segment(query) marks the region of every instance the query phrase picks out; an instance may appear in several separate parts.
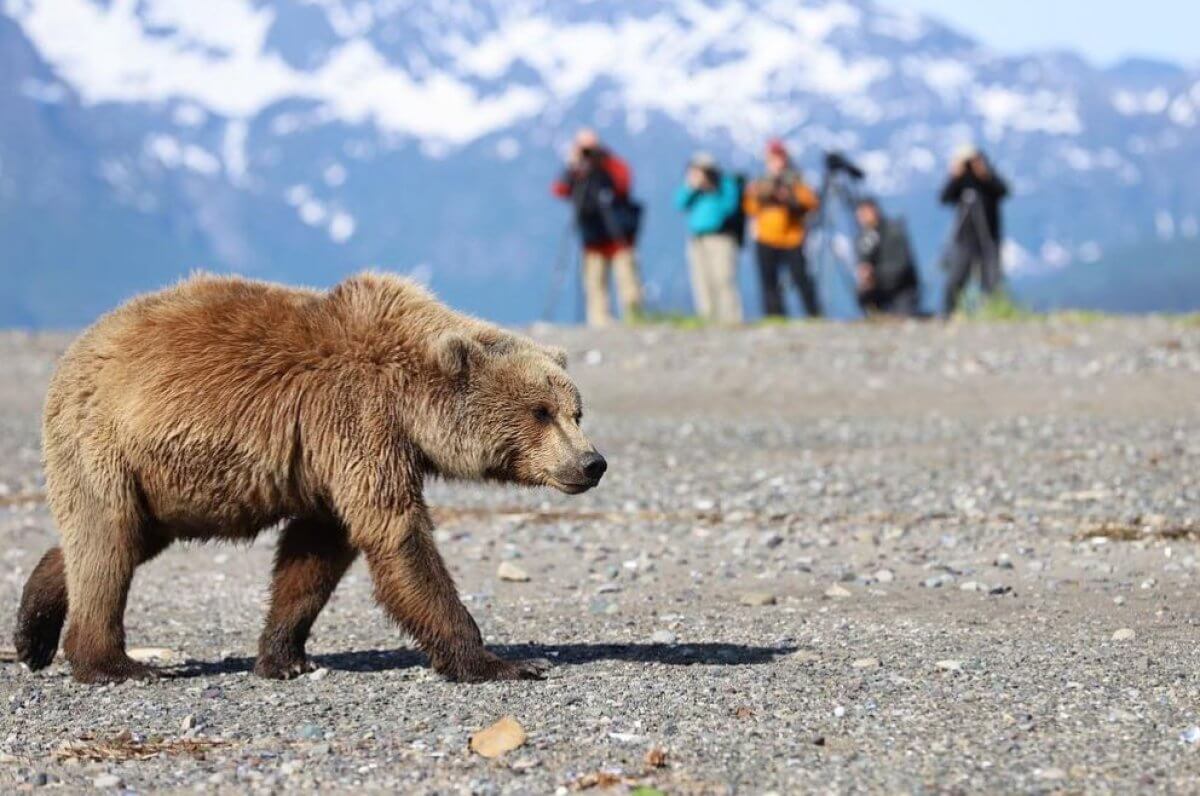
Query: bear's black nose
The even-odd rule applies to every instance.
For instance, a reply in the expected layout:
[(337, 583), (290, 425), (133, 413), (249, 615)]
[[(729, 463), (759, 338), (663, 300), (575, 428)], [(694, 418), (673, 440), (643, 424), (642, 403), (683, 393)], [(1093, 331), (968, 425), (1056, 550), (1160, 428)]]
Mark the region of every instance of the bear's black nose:
[(583, 455), (580, 461), (580, 466), (583, 473), (587, 479), (593, 482), (598, 482), (605, 473), (607, 469), (607, 463), (604, 457), (596, 452), (590, 452)]

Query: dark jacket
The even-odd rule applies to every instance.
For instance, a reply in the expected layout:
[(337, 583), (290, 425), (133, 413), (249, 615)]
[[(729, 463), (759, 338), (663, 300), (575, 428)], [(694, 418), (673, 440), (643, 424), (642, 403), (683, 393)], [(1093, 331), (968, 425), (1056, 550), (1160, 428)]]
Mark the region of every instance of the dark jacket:
[[(987, 179), (980, 179), (969, 167), (960, 176), (949, 178), (942, 189), (941, 202), (948, 205), (957, 205), (974, 197), (977, 198), (982, 208), (987, 230), (993, 245), (999, 246), (1002, 239), (1002, 229), (999, 204), (1008, 194), (1008, 187), (1004, 180), (992, 171)], [(979, 240), (977, 225), (969, 218), (963, 216), (956, 232), (957, 243), (981, 245), (985, 242)]]
[(641, 208), (630, 197), (632, 175), (626, 163), (611, 153), (603, 150), (593, 156), (584, 167), (566, 169), (552, 187), (554, 194), (572, 203), (581, 237), (586, 248), (607, 253), (632, 245), (636, 239)]
[(875, 290), (889, 294), (918, 286), (918, 274), (906, 227), (902, 220), (881, 217), (878, 226), (874, 228), (864, 227), (860, 232), (856, 242), (856, 248), (859, 262), (870, 265), (874, 274)]

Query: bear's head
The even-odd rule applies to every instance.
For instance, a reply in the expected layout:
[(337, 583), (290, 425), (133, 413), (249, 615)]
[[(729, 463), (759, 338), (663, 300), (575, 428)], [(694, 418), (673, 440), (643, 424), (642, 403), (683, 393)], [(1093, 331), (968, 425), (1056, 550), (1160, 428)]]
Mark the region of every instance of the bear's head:
[(474, 335), (450, 331), (433, 344), (433, 360), (442, 375), (440, 404), (449, 416), (440, 421), (437, 439), (421, 446), (436, 470), (447, 477), (480, 478), (533, 486), (550, 486), (569, 494), (578, 494), (596, 486), (607, 469), (607, 463), (581, 430), (582, 406), (579, 391), (566, 371), (566, 352), (511, 335)]

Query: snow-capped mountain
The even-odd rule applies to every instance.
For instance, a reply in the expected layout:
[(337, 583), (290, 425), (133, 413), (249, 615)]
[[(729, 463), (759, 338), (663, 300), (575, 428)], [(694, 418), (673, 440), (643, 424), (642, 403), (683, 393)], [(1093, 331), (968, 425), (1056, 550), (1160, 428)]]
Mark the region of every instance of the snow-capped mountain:
[(869, 172), (869, 190), (909, 219), (929, 271), (950, 218), (933, 200), (949, 152), (967, 140), (985, 147), (1016, 189), (1009, 216), (1008, 264), (1015, 275), (1090, 265), (1149, 240), (1197, 238), (1200, 196), (1190, 188), (1200, 169), (1200, 70), (1145, 61), (1100, 70), (1067, 53), (1002, 57), (937, 22), (866, 0), (731, 2), (652, 0), (553, 2), (549, 0), (0, 0), (0, 266), (6, 286), (0, 305), (0, 324), (78, 324), (133, 290), (159, 285), (196, 266), (325, 284), (364, 266), (419, 272), (452, 302), (503, 321), (530, 320), (538, 316), (567, 216), (546, 191), (563, 144), (577, 125), (594, 124), (635, 167), (637, 189), (649, 208), (642, 258), (663, 306), (683, 302), (682, 228), (667, 200), (689, 152), (704, 147), (740, 169), (751, 169), (766, 137), (784, 136), (816, 179), (824, 149), (844, 150)]

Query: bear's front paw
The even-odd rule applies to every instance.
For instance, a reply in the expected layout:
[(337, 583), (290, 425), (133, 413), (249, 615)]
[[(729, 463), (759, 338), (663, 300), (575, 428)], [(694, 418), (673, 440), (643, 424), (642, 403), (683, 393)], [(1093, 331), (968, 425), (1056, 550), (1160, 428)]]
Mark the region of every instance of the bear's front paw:
[(261, 655), (255, 661), (254, 674), (265, 679), (287, 680), (293, 679), (307, 673), (314, 671), (315, 667), (303, 654), (285, 656)]
[(544, 679), (546, 673), (552, 666), (549, 660), (539, 659), (508, 661), (484, 650), (475, 655), (459, 659), (450, 665), (434, 666), (436, 670), (448, 679), (454, 682), (474, 683), (507, 680), (537, 680)]
[(153, 668), (124, 656), (114, 657), (108, 659), (87, 662), (71, 661), (71, 676), (78, 682), (90, 684), (119, 683), (128, 680), (153, 680), (159, 678), (159, 673)]

